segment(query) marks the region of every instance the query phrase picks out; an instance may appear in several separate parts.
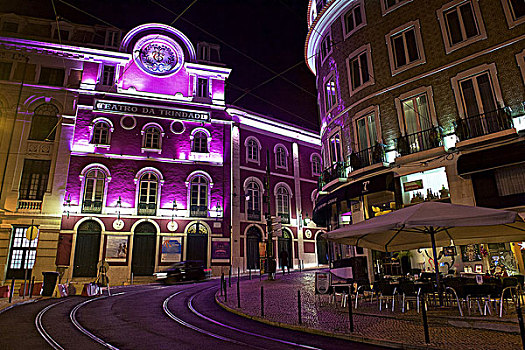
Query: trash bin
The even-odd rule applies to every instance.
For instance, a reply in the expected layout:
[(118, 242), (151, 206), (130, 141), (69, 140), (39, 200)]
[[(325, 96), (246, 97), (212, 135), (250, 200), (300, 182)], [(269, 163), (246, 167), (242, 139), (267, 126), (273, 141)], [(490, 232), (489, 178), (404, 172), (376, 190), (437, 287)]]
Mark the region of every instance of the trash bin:
[(57, 272), (48, 271), (46, 272), (42, 272), (43, 276), (43, 281), (42, 296), (52, 296), (58, 279), (59, 273)]

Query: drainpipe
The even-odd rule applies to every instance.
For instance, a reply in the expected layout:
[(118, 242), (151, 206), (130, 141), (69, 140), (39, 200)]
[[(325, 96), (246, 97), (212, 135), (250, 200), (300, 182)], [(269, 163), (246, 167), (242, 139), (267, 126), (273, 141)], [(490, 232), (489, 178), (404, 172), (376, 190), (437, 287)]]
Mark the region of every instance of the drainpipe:
[(10, 135), (9, 140), (5, 163), (2, 175), (2, 178), (0, 186), (0, 202), (3, 195), (3, 188), (4, 190), (6, 172), (9, 158), (14, 131), (17, 119), (23, 87), (24, 86), (25, 76), (28, 62), (30, 58), (26, 56), (26, 62), (24, 63), (24, 67), (22, 75), (22, 78), (19, 91), (15, 113)]

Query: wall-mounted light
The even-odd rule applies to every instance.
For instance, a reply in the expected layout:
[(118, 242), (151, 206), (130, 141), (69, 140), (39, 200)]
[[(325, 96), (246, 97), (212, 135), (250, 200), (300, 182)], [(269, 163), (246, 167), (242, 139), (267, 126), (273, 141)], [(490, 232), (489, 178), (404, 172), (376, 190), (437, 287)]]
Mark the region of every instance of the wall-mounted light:
[(122, 203), (121, 196), (119, 196), (116, 203), (117, 213), (117, 220), (120, 220), (120, 208), (122, 207)]
[(217, 219), (223, 216), (222, 215), (223, 210), (220, 204), (221, 203), (217, 203), (215, 210), (216, 212), (216, 217)]
[(66, 214), (67, 212), (67, 219), (69, 219), (70, 210), (71, 204), (71, 196), (72, 195), (68, 194), (64, 203), (65, 209)]
[(311, 220), (309, 217), (308, 213), (306, 212), (304, 216), (303, 222), (304, 226), (308, 226), (310, 224)]
[(174, 217), (176, 216), (178, 208), (177, 209), (177, 204), (176, 200), (173, 200), (172, 209), (172, 216), (171, 220), (172, 222), (174, 221)]

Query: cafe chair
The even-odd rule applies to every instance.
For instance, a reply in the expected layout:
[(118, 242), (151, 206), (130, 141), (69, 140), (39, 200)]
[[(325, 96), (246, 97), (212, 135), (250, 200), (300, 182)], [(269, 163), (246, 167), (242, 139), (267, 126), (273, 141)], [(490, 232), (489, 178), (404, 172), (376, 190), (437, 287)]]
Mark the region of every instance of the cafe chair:
[(406, 310), (410, 310), (410, 303), (415, 301), (417, 311), (419, 314), (420, 302), (420, 288), (417, 288), (413, 281), (400, 281), (399, 288), (399, 292), (402, 296), (402, 310), (403, 314)]
[(384, 302), (386, 308), (388, 309), (388, 304), (391, 300), (392, 306), (392, 313), (395, 309), (395, 301), (397, 294), (397, 286), (391, 284), (387, 281), (379, 281), (377, 285), (378, 287), (379, 295), (378, 299), (379, 301), (379, 310), (382, 311), (382, 306)]
[(466, 296), (465, 292), (464, 287), (465, 280), (461, 278), (451, 278), (447, 279), (443, 279), (443, 283), (445, 287), (445, 294), (447, 303), (451, 303), (455, 302), (457, 305), (460, 315), (460, 316), (464, 316), (462, 306), (463, 303), (466, 303)]
[(505, 309), (509, 309), (508, 308), (509, 301), (515, 303), (517, 302), (517, 298), (520, 297), (519, 295), (522, 290), (519, 278), (514, 276), (512, 277), (507, 277), (503, 279), (502, 284), (502, 291), (499, 300), (499, 317), (501, 318), (503, 314), (504, 310), (504, 305), (506, 305)]

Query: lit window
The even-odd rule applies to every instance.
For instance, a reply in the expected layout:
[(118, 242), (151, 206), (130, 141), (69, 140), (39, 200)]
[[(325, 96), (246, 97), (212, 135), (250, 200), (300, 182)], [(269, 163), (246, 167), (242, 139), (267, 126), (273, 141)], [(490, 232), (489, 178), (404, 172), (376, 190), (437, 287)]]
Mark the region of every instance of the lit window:
[(115, 67), (113, 66), (108, 65), (104, 65), (103, 68), (102, 85), (108, 86), (112, 86), (114, 84), (115, 76)]
[(106, 180), (106, 175), (104, 171), (98, 168), (94, 168), (87, 173), (85, 177), (84, 190), (84, 196), (82, 206), (82, 213), (101, 213), (102, 209), (105, 186)]
[(99, 145), (109, 145), (110, 129), (111, 131), (110, 125), (107, 123), (102, 121), (98, 121), (93, 127), (93, 136), (91, 142), (91, 143)]
[(156, 175), (152, 172), (148, 172), (140, 177), (139, 192), (138, 215), (155, 215), (156, 211), (156, 207), (158, 190), (158, 179)]
[(359, 0), (356, 5), (349, 9), (345, 14), (343, 18), (343, 26), (345, 38), (349, 36), (354, 32), (366, 25), (366, 18), (365, 18), (363, 2)]
[(36, 257), (36, 251), (38, 243), (38, 230), (36, 231), (36, 235), (33, 240), (29, 241), (26, 237), (26, 233), (29, 227), (13, 227), (12, 241), (10, 251), (10, 258), (6, 278), (13, 279), (23, 279), (25, 274), (30, 273), (34, 265)]
[(193, 152), (204, 153), (208, 153), (208, 138), (206, 134), (202, 131), (197, 131), (193, 136), (193, 145), (192, 150)]
[(387, 45), (389, 50), (391, 73), (396, 74), (400, 72), (426, 62), (423, 50), (423, 45), (421, 37), (419, 21), (413, 21), (401, 27), (397, 28), (387, 35)]
[(196, 176), (191, 180), (190, 191), (190, 217), (207, 217), (208, 213), (208, 183), (207, 179), (203, 176)]
[(143, 148), (150, 149), (160, 149), (161, 147), (161, 132), (158, 127), (153, 126), (149, 126), (151, 127), (146, 128), (144, 132), (143, 139)]
[(347, 70), (349, 75), (349, 79), (350, 93), (351, 95), (364, 88), (370, 85), (374, 84), (374, 79), (373, 75), (371, 58), (370, 51), (370, 44), (367, 44), (352, 53), (347, 60)]
[(472, 43), (486, 38), (487, 37), (482, 19), (478, 1), (476, 0), (455, 0), (445, 5), (437, 12), (445, 44), (446, 54)]
[(337, 105), (337, 91), (336, 86), (335, 77), (333, 74), (325, 84), (325, 106), (326, 112), (330, 111), (333, 107)]

